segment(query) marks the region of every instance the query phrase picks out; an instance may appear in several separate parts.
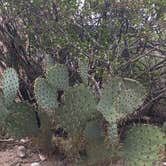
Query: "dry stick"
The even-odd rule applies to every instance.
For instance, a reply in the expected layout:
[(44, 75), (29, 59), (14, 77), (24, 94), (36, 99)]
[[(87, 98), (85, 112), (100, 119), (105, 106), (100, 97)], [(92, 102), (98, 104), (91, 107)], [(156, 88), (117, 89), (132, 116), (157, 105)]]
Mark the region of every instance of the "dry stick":
[(142, 58), (145, 56), (146, 56), (153, 51), (155, 50), (153, 49), (150, 50), (146, 53), (137, 57), (133, 59), (128, 61), (128, 62), (121, 64), (121, 65), (117, 70), (121, 69), (122, 67), (130, 64), (131, 63), (133, 63)]
[[(145, 115), (146, 115), (147, 112), (144, 110), (149, 110), (154, 102), (162, 97), (166, 90), (166, 88), (164, 88), (160, 94), (154, 98), (150, 100), (147, 104), (143, 105), (143, 107), (138, 110), (138, 112), (133, 113), (128, 116), (131, 120), (134, 120), (143, 119), (138, 117), (140, 117), (139, 115), (142, 115), (140, 116), (143, 117)], [(120, 124), (123, 124), (123, 121), (121, 121)], [(125, 123), (126, 121), (128, 119), (125, 119)], [(132, 115), (132, 119), (131, 117)]]
[(157, 100), (161, 98), (164, 94), (166, 90), (166, 88), (165, 88), (163, 89), (162, 89), (161, 93), (159, 95), (152, 99), (146, 104), (141, 108), (141, 111), (145, 110), (146, 108)]
[[(143, 113), (144, 112), (144, 113), (145, 115), (145, 112), (143, 111), (147, 110), (150, 110), (147, 108), (150, 108), (155, 101), (160, 99), (164, 94), (166, 92), (166, 88), (163, 88), (159, 95), (151, 99), (149, 102), (142, 106), (143, 107), (139, 109), (139, 112), (134, 115), (133, 114), (134, 118), (136, 117), (141, 113)], [(141, 114), (141, 115), (142, 115), (142, 114)]]
[(98, 98), (100, 99), (101, 95), (101, 91), (99, 85), (95, 79), (89, 75), (88, 74), (89, 79), (93, 82), (97, 91)]
[(3, 142), (15, 142), (15, 140), (11, 138), (9, 139), (0, 139), (0, 143)]

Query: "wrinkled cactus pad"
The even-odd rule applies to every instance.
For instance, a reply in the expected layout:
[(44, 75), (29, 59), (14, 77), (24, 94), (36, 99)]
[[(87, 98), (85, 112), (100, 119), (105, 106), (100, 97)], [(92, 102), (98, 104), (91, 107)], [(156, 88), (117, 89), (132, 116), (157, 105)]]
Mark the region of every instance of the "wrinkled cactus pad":
[(2, 88), (5, 100), (5, 104), (8, 106), (10, 106), (15, 99), (15, 98), (17, 94), (17, 92), (19, 88), (19, 80), (17, 72), (16, 73), (15, 69), (11, 68), (7, 68), (4, 73), (3, 76), (2, 80), (2, 84), (3, 88)]
[(102, 123), (100, 119), (94, 119), (96, 120), (89, 121), (86, 126), (84, 131), (84, 135), (87, 143), (86, 144), (86, 149), (87, 157), (85, 161), (84, 159), (84, 165), (96, 165), (108, 159), (113, 153), (112, 149), (111, 149), (107, 146), (106, 139), (105, 137), (103, 128)]
[(107, 128), (107, 133), (108, 139), (110, 142), (111, 143), (118, 143), (119, 139), (118, 132), (118, 128), (117, 123), (111, 123), (113, 124), (109, 124), (109, 126)]
[(62, 109), (62, 110), (59, 111), (60, 117), (60, 122), (64, 128), (68, 133), (75, 134), (80, 133), (83, 128), (87, 121), (87, 120), (92, 118), (96, 112), (96, 102), (94, 96), (88, 88), (83, 85), (79, 85), (79, 86), (72, 87), (67, 90), (64, 95), (64, 101), (65, 103)]
[(37, 78), (35, 81), (34, 89), (35, 95), (37, 102), (41, 108), (48, 110), (54, 109), (58, 107), (57, 94), (56, 90), (53, 89), (44, 78)]
[(7, 131), (10, 135), (15, 137), (18, 138), (27, 136), (31, 136), (38, 133), (38, 127), (35, 113), (34, 108), (26, 104), (20, 103), (16, 104), (12, 105), (10, 109), (14, 110), (8, 115), (8, 116), (5, 121), (6, 126), (7, 130)]
[(5, 103), (4, 97), (2, 93), (2, 91), (0, 91), (0, 126), (3, 122), (4, 124), (5, 119), (9, 113), (9, 110), (6, 108)]
[(158, 127), (150, 125), (145, 125), (141, 124), (143, 125), (138, 125), (134, 126), (128, 130), (127, 130), (123, 144), (123, 156), (126, 161), (128, 166), (150, 166), (154, 165), (159, 162), (162, 156), (162, 151), (164, 148), (164, 144), (166, 144), (166, 136)]
[(79, 63), (79, 72), (83, 82), (86, 84), (88, 84), (88, 64), (89, 66), (88, 61), (87, 59), (82, 59), (84, 60), (80, 60)]
[(130, 79), (114, 78), (114, 79), (104, 85), (104, 89), (102, 91), (102, 96), (100, 101), (98, 105), (98, 110), (102, 113), (104, 117), (109, 123), (113, 123), (120, 119), (121, 118), (125, 117), (128, 114), (133, 112), (137, 109), (142, 105), (146, 94), (146, 92), (143, 86), (138, 82), (134, 80)]
[(53, 88), (57, 90), (66, 90), (69, 86), (69, 75), (68, 70), (66, 66), (61, 64), (56, 64), (56, 65), (48, 69), (46, 76), (48, 81), (48, 82), (52, 87)]

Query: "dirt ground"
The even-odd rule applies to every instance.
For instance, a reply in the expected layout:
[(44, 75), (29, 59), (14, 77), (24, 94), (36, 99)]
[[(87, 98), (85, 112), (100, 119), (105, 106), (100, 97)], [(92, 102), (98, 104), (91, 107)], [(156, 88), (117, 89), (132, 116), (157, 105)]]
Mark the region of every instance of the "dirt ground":
[[(64, 166), (63, 162), (62, 161), (58, 161), (58, 159), (56, 159), (56, 156), (49, 157), (45, 154), (46, 155), (41, 154), (38, 150), (35, 149), (35, 150), (26, 143), (16, 141), (11, 139), (8, 140), (0, 140), (0, 166)], [(25, 156), (23, 157), (20, 156), (20, 152), (19, 147), (25, 147)], [(37, 163), (38, 163), (38, 165), (34, 165)]]

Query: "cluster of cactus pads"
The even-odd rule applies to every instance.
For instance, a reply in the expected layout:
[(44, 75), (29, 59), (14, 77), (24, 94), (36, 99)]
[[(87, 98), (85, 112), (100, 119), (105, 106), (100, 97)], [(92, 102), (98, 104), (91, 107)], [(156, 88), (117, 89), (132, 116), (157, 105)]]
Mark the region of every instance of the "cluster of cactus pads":
[(61, 90), (66, 90), (69, 86), (69, 79), (67, 67), (60, 64), (56, 64), (55, 66), (51, 67), (47, 70), (46, 77), (47, 78), (37, 78), (35, 82), (35, 88), (34, 86), (35, 96), (40, 107), (49, 111), (50, 110), (52, 110), (58, 108), (59, 103), (57, 99), (58, 97), (58, 91)]
[(31, 135), (36, 133), (38, 129), (35, 112), (34, 108), (33, 108), (29, 105), (25, 103), (21, 103), (15, 102), (15, 99), (17, 95), (17, 93), (19, 89), (19, 80), (18, 76), (16, 72), (13, 68), (9, 68), (5, 70), (5, 71), (2, 78), (2, 91), (0, 91), (0, 116), (1, 124), (7, 131), (11, 136), (18, 137), (26, 136)]
[[(100, 100), (98, 101), (88, 85), (88, 65), (84, 66), (84, 62), (81, 63), (79, 71), (83, 82), (77, 85), (69, 86), (69, 75), (67, 67), (61, 64), (57, 64), (48, 68), (45, 77), (35, 79), (34, 92), (39, 108), (45, 111), (49, 118), (48, 119), (55, 118), (63, 129), (67, 132), (70, 138), (78, 138), (83, 137), (86, 141), (85, 149), (87, 157), (85, 161), (81, 159), (80, 166), (82, 162), (83, 165), (88, 164), (96, 165), (96, 163), (117, 153), (124, 158), (129, 166), (151, 166), (159, 161), (160, 161), (166, 140), (165, 133), (161, 132), (159, 128), (152, 125), (138, 125), (132, 126), (125, 132), (125, 136), (122, 141), (119, 139), (118, 126), (119, 121), (135, 113), (139, 107), (143, 104), (146, 94), (145, 88), (138, 82), (134, 80), (126, 78), (114, 78), (103, 85), (102, 94)], [(14, 102), (19, 86), (18, 77), (14, 69), (9, 68), (5, 72), (3, 78), (3, 92), (1, 95), (0, 102), (1, 110), (0, 117), (1, 119), (6, 116), (5, 120), (9, 133), (19, 136), (23, 136), (37, 132), (37, 125), (34, 114), (34, 109), (27, 105)], [(47, 120), (42, 117), (41, 122), (42, 127), (47, 126)], [(123, 145), (122, 148), (113, 148), (115, 144), (120, 147)], [(31, 120), (31, 124), (27, 122)]]
[(123, 152), (123, 157), (127, 160), (128, 166), (147, 166), (160, 165), (160, 160), (163, 156), (162, 155), (165, 149), (164, 143), (165, 145), (166, 143), (166, 137), (164, 133), (157, 127), (152, 125), (136, 125), (129, 129), (126, 133), (126, 135), (123, 143), (124, 143), (123, 149), (122, 154)]

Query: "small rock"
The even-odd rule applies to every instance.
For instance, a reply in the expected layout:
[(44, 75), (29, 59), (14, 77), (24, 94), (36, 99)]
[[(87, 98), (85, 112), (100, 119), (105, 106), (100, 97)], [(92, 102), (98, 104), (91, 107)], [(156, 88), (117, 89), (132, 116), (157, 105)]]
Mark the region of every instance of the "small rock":
[(26, 150), (24, 146), (19, 146), (18, 149), (17, 153), (19, 157), (24, 158), (26, 155)]
[(20, 140), (20, 142), (25, 143), (29, 142), (29, 139), (28, 138), (24, 138)]
[(32, 166), (41, 166), (41, 164), (39, 162), (35, 162), (30, 165)]
[(39, 157), (41, 161), (45, 161), (46, 159), (46, 157), (44, 155), (40, 154), (39, 153)]
[(21, 164), (19, 163), (17, 163), (16, 166), (21, 166)]

